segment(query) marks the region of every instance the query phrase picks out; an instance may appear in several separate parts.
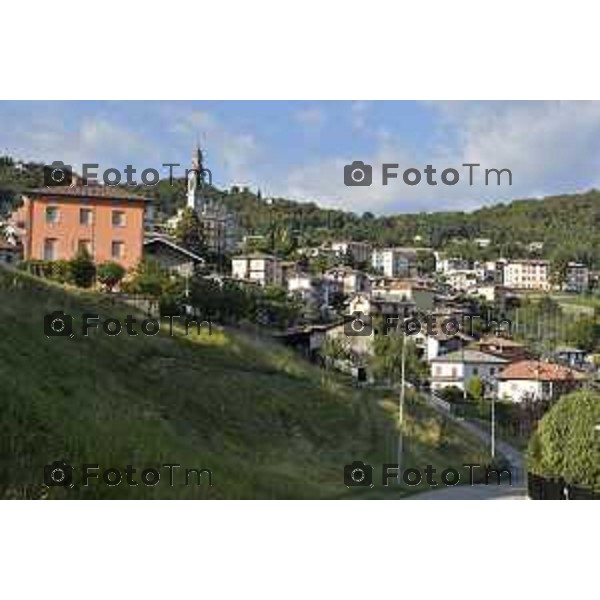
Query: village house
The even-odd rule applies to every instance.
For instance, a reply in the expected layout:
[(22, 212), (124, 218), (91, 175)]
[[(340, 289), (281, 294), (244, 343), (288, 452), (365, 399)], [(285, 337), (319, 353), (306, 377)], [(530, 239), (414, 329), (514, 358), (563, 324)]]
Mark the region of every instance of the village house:
[(373, 282), (372, 289), (372, 294), (374, 298), (383, 299), (398, 299), (413, 302), (419, 310), (426, 311), (432, 311), (434, 307), (435, 291), (422, 282), (417, 280), (406, 280), (386, 278), (378, 278)]
[(262, 286), (271, 285), (282, 285), (282, 278), (280, 260), (275, 256), (269, 254), (257, 253), (234, 256), (231, 261), (233, 279), (256, 282)]
[(371, 245), (365, 242), (349, 241), (332, 241), (329, 246), (334, 256), (341, 258), (351, 257), (354, 263), (364, 263), (368, 262), (371, 254)]
[(546, 260), (511, 260), (504, 263), (503, 274), (503, 283), (506, 287), (518, 289), (531, 289), (545, 291), (551, 290), (550, 271), (550, 263)]
[(456, 291), (463, 292), (476, 287), (479, 280), (478, 273), (475, 269), (469, 269), (467, 270), (455, 270), (447, 271), (444, 275), (446, 281), (450, 286), (450, 287)]
[(488, 392), (494, 393), (496, 385), (496, 378), (503, 367), (508, 361), (502, 358), (475, 350), (465, 349), (437, 357), (430, 360), (431, 372), (431, 387), (433, 391), (451, 387), (456, 387), (462, 390), (467, 390), (470, 382), (474, 377), (479, 377), (486, 386)]
[(204, 259), (198, 255), (180, 246), (173, 241), (163, 236), (154, 236), (147, 238), (144, 242), (144, 257), (149, 258), (156, 261), (162, 269), (171, 273), (176, 273), (184, 277), (192, 277), (196, 268), (205, 264)]
[(475, 339), (460, 331), (454, 334), (448, 334), (438, 329), (434, 332), (428, 333), (426, 325), (417, 332), (409, 337), (413, 340), (422, 358), (428, 362), (435, 358), (460, 350), (475, 340)]
[(306, 304), (311, 303), (322, 301), (322, 296), (323, 290), (321, 282), (317, 277), (308, 273), (300, 272), (296, 272), (286, 277), (286, 285), (289, 294), (297, 298)]
[(416, 307), (414, 302), (399, 298), (387, 299), (372, 297), (366, 294), (357, 294), (351, 298), (348, 304), (348, 310), (349, 314), (361, 313), (365, 315), (376, 316), (386, 316), (402, 318), (407, 318), (415, 312)]
[(396, 248), (385, 248), (373, 249), (371, 256), (371, 263), (373, 270), (387, 277), (395, 277), (410, 278), (418, 275), (418, 263), (417, 259), (419, 251), (429, 251), (429, 249), (394, 247)]
[(330, 296), (336, 293), (340, 293), (345, 295), (349, 295), (362, 292), (368, 292), (370, 289), (370, 281), (367, 275), (361, 271), (347, 267), (335, 267), (325, 272), (323, 276), (324, 281), (328, 287), (329, 294)]
[(141, 261), (144, 235), (144, 212), (148, 202), (146, 198), (114, 187), (74, 185), (70, 186), (33, 189), (23, 195), (23, 204), (10, 216), (11, 223), (20, 234), (24, 260), (71, 260), (82, 250), (86, 250), (96, 263), (111, 261), (117, 262), (127, 269), (133, 268)]
[(461, 259), (459, 258), (447, 257), (442, 253), (437, 250), (434, 254), (436, 261), (436, 272), (443, 274), (453, 271), (468, 270), (471, 268), (471, 263), (467, 260)]
[(473, 344), (479, 351), (503, 358), (510, 362), (514, 362), (523, 360), (529, 357), (529, 353), (524, 344), (515, 341), (507, 338), (491, 335), (482, 338)]
[(527, 400), (551, 400), (562, 394), (572, 390), (581, 385), (586, 378), (583, 374), (571, 368), (552, 363), (530, 360), (512, 363), (502, 371), (498, 377), (498, 398), (515, 402), (521, 402)]
[(578, 369), (582, 369), (585, 364), (587, 355), (586, 351), (575, 347), (567, 346), (558, 346), (554, 351), (554, 356), (557, 361), (568, 366)]
[(562, 287), (563, 291), (578, 293), (585, 293), (589, 290), (590, 272), (587, 266), (581, 263), (569, 262), (567, 265), (565, 273), (565, 279)]

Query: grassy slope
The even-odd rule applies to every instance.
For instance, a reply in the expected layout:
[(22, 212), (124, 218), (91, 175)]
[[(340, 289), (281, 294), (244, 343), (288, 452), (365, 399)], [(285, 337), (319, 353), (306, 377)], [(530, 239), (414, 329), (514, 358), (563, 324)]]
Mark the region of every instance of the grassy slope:
[[(154, 337), (107, 336), (93, 332), (89, 338), (47, 338), (43, 331), (43, 315), (58, 309), (77, 316), (90, 311), (123, 319), (134, 310), (94, 293), (71, 290), (0, 269), (0, 497), (69, 497), (132, 498), (136, 497), (317, 498), (354, 497), (356, 492), (343, 486), (342, 466), (356, 459), (374, 463), (393, 462), (393, 405), (381, 400), (381, 395), (352, 389), (340, 379), (327, 375), (271, 342), (231, 332), (172, 337), (166, 332)], [(211, 468), (214, 486), (169, 486), (165, 475), (157, 487), (99, 486), (46, 489), (42, 484), (43, 465), (58, 459), (77, 465), (87, 462), (124, 469), (128, 462), (138, 468), (172, 462), (187, 468)], [(409, 407), (408, 464), (423, 467), (429, 463), (442, 467), (481, 460), (485, 449), (420, 404)]]

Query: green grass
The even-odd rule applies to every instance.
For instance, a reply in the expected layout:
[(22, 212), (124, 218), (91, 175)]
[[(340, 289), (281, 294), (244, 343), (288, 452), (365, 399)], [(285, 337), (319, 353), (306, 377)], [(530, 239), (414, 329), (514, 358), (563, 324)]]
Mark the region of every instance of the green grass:
[[(157, 337), (119, 335), (113, 338), (93, 330), (89, 337), (47, 338), (43, 330), (43, 315), (59, 309), (74, 316), (76, 327), (85, 311), (123, 319), (135, 310), (100, 294), (71, 289), (0, 269), (0, 497), (99, 498), (357, 498), (366, 492), (343, 486), (343, 465), (358, 459), (375, 465), (394, 461), (395, 420), (393, 400), (348, 386), (345, 380), (319, 370), (268, 339), (232, 331), (170, 336), (163, 329)], [(64, 488), (43, 486), (43, 465), (62, 458), (79, 470), (82, 463), (99, 463), (102, 468), (132, 465), (139, 470), (169, 462), (186, 468), (211, 469), (213, 485), (181, 485), (182, 476), (170, 487), (164, 469), (161, 481), (156, 487), (97, 484)], [(483, 461), (485, 447), (415, 401), (408, 406), (407, 464), (422, 468), (428, 463), (441, 468), (469, 461)], [(386, 488), (382, 493), (373, 489), (370, 496), (407, 494), (408, 490)]]

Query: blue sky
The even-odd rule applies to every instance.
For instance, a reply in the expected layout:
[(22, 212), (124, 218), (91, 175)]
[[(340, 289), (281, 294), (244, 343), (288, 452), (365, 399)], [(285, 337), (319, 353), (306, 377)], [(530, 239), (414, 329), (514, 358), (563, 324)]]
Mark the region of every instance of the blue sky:
[[(85, 162), (99, 162), (103, 168), (132, 165), (136, 168), (159, 167), (164, 162), (180, 162), (183, 168), (189, 166), (193, 147), (198, 139), (207, 153), (207, 163), (218, 186), (247, 185), (268, 195), (279, 195), (303, 201), (312, 200), (324, 206), (383, 213), (470, 209), (509, 199), (579, 191), (600, 186), (600, 102), (419, 102), (403, 101), (277, 102), (273, 101), (65, 102), (4, 102), (0, 102), (0, 151), (24, 160), (50, 161), (59, 159), (76, 167)], [(413, 166), (422, 170), (429, 163), (440, 172), (446, 168), (458, 168), (462, 178), (456, 186), (405, 185), (400, 178), (381, 186), (381, 162), (400, 163), (400, 172)], [(482, 168), (511, 168), (514, 184), (483, 186), (483, 178), (470, 187), (463, 162), (481, 163)], [(369, 187), (346, 187), (343, 182), (343, 166), (357, 159), (373, 165), (375, 182)]]

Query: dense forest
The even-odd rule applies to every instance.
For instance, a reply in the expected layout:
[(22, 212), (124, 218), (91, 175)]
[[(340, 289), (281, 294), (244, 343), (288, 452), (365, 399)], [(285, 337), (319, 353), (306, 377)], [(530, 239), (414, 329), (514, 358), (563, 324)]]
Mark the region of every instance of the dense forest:
[[(585, 193), (512, 201), (468, 212), (445, 212), (376, 216), (369, 212), (361, 214), (322, 208), (312, 202), (297, 203), (283, 198), (263, 198), (260, 192), (234, 186), (225, 191), (208, 185), (206, 195), (218, 199), (235, 215), (242, 234), (269, 236), (276, 250), (286, 251), (298, 245), (313, 245), (334, 237), (372, 242), (377, 245), (416, 245), (445, 250), (465, 258), (518, 257), (539, 256), (556, 261), (577, 260), (600, 269), (600, 191), (592, 190)], [(43, 165), (31, 163), (19, 165), (11, 157), (0, 157), (0, 213), (5, 213), (18, 202), (19, 193), (30, 187), (43, 186)], [(185, 179), (177, 179), (171, 184), (165, 179), (154, 187), (140, 186), (133, 190), (152, 199), (159, 215), (170, 216), (185, 204)], [(528, 247), (531, 242), (543, 242), (543, 250), (533, 254)], [(481, 248), (473, 241), (477, 238), (489, 238), (491, 243), (487, 248)]]

